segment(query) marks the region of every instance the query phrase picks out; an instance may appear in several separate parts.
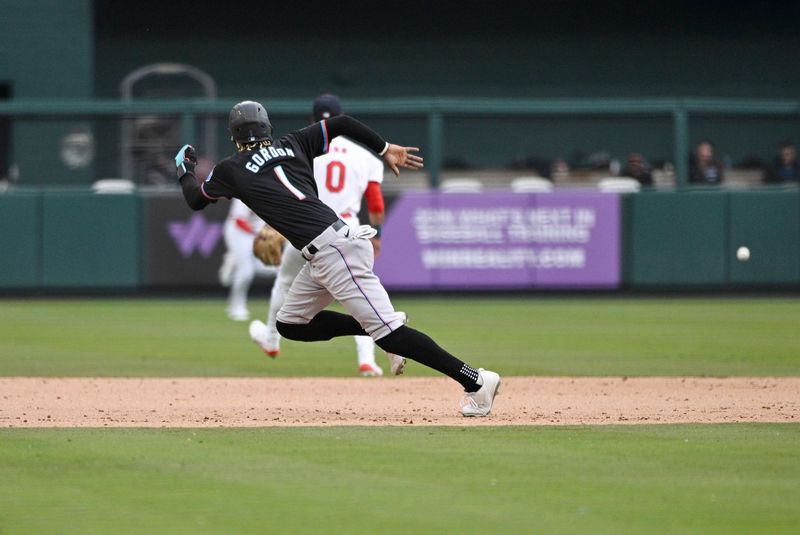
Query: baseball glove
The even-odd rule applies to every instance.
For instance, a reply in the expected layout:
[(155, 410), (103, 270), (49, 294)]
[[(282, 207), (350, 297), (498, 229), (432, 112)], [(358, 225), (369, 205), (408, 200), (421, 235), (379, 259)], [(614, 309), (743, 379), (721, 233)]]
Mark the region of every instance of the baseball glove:
[(282, 250), (286, 240), (283, 236), (271, 227), (264, 226), (253, 241), (253, 252), (255, 256), (261, 260), (264, 264), (274, 266), (279, 265), (282, 257)]

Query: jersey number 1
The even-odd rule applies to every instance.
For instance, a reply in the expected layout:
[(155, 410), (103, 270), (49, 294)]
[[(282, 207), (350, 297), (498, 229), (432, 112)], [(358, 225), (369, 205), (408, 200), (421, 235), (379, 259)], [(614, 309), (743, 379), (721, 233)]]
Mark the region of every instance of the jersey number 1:
[(332, 161), (327, 165), (326, 172), (326, 188), (333, 193), (337, 193), (343, 190), (345, 185), (345, 165), (339, 161)]

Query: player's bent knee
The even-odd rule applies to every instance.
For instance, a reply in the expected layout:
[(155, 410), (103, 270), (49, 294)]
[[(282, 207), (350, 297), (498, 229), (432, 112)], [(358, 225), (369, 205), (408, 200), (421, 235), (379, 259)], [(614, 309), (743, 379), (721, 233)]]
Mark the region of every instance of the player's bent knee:
[(317, 339), (314, 335), (313, 331), (308, 324), (295, 324), (285, 323), (279, 320), (275, 324), (280, 335), (287, 339), (298, 341), (314, 341)]

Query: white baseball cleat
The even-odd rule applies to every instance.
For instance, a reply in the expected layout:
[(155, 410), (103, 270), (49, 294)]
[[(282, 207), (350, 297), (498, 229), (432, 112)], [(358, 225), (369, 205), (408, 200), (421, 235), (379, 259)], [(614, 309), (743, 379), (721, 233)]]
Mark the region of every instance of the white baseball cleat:
[[(391, 374), (396, 376), (403, 374), (406, 363), (406, 358), (392, 353), (387, 353), (387, 357), (390, 363), (390, 370)], [(401, 317), (404, 325), (408, 325), (408, 317), (407, 313), (400, 311), (396, 311)]]
[(250, 319), (250, 313), (248, 309), (244, 308), (237, 308), (231, 309), (227, 309), (227, 314), (230, 319), (234, 321), (246, 321)]
[(259, 320), (253, 320), (249, 326), (249, 333), (252, 341), (258, 345), (259, 345), (263, 352), (274, 359), (279, 353), (279, 335), (270, 331), (270, 330), (265, 323)]
[(269, 356), (274, 358), (279, 354), (280, 350), (280, 341), (281, 337), (277, 330), (267, 328), (267, 333), (266, 342), (263, 348), (264, 352)]
[(390, 363), (390, 371), (392, 375), (399, 375), (403, 374), (406, 363), (406, 359), (398, 355), (391, 353), (386, 353)]
[(498, 392), (501, 382), (501, 378), (497, 373), (480, 368), (478, 371), (479, 377), (482, 381), (481, 388), (475, 392), (465, 393), (462, 403), (462, 415), (467, 417), (480, 416), (486, 416), (490, 413), (494, 399)]
[(367, 377), (379, 377), (383, 375), (383, 370), (375, 363), (364, 363), (359, 365), (359, 372), (362, 376)]

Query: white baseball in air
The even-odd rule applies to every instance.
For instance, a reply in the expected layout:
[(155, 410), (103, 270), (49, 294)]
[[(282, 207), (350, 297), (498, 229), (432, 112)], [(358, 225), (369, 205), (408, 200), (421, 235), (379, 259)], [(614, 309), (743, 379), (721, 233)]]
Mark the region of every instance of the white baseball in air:
[(750, 259), (750, 251), (748, 247), (742, 246), (737, 249), (736, 255), (738, 260), (744, 262)]

